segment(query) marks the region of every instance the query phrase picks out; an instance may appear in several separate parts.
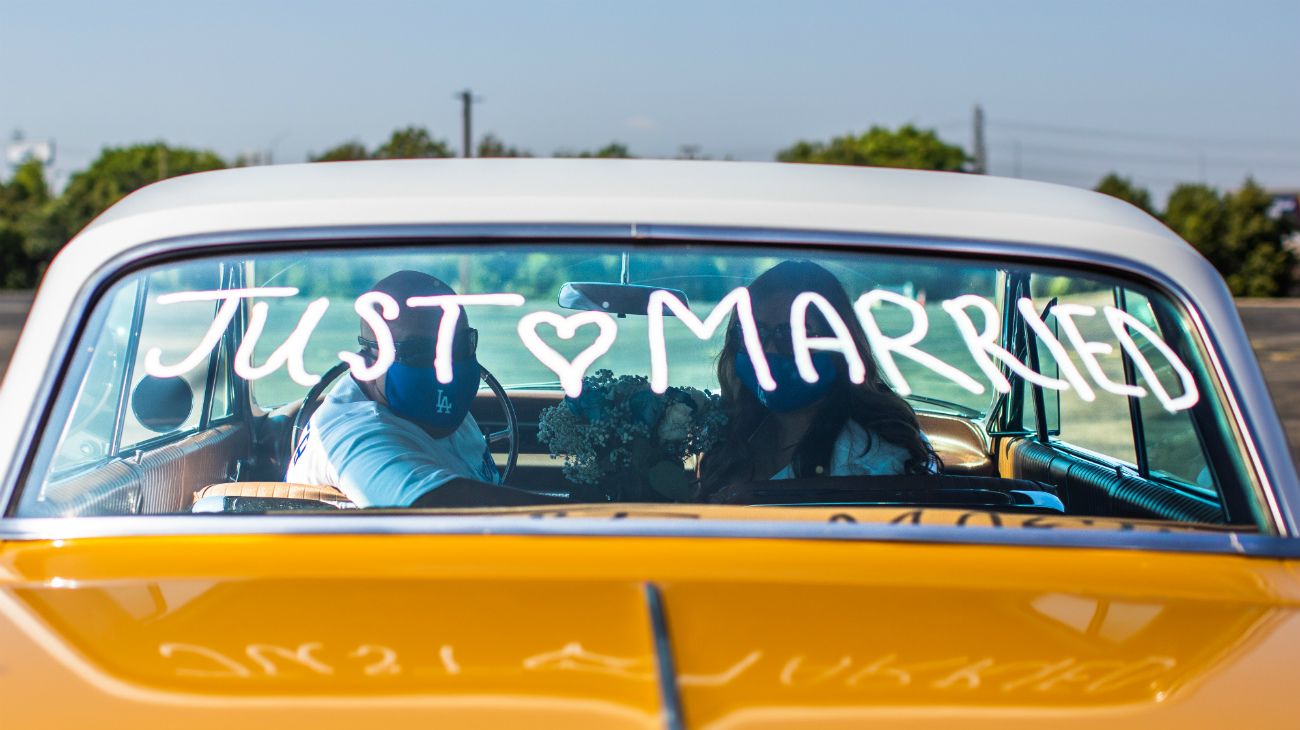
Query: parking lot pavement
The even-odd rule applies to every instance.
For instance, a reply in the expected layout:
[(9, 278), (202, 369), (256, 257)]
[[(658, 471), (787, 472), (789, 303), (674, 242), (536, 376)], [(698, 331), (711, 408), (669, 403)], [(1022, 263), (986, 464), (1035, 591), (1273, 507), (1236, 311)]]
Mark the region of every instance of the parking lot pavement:
[(32, 300), (32, 292), (1, 292), (0, 297), (0, 375), (6, 369)]
[(1294, 460), (1300, 465), (1300, 300), (1238, 299), (1238, 308), (1259, 361), (1276, 407), (1287, 431)]
[[(1258, 357), (1271, 393), (1289, 436), (1294, 458), (1300, 465), (1300, 300), (1243, 299), (1238, 301), (1238, 307), (1249, 336)], [(0, 292), (0, 373), (6, 368), (31, 302), (31, 292)]]

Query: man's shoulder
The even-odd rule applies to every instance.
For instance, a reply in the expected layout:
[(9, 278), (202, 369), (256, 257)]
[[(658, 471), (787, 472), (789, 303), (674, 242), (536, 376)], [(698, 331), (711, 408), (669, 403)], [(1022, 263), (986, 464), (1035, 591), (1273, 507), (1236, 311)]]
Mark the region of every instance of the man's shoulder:
[[(328, 428), (337, 424), (344, 424), (360, 426), (367, 422), (375, 422), (384, 420), (382, 410), (375, 402), (369, 399), (355, 381), (349, 376), (345, 375), (338, 383), (333, 386), (312, 415), (311, 422), (316, 429)], [(359, 415), (363, 420), (355, 420)]]
[(357, 382), (346, 372), (329, 390), (321, 406), (332, 403), (344, 404), (349, 403), (364, 403), (371, 402)]

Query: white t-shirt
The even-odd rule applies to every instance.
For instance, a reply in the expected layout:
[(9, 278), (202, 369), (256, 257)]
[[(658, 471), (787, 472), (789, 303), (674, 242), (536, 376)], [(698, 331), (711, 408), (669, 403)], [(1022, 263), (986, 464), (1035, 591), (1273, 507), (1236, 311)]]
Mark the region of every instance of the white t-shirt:
[(496, 484), (500, 477), (476, 420), (470, 414), (452, 434), (436, 439), (416, 424), (397, 415), (390, 408), (370, 400), (351, 377), (344, 377), (331, 391), (313, 415), (287, 471), (286, 482), (337, 487), (358, 507), (407, 506), (420, 496), (459, 476)]
[[(870, 435), (856, 421), (848, 420), (833, 445), (829, 463), (829, 473), (825, 476), (864, 476), (905, 474), (905, 466), (910, 456), (907, 450), (875, 434)], [(793, 465), (788, 465), (769, 478), (773, 480), (794, 478)], [(927, 472), (938, 473), (938, 465), (932, 461), (927, 467)], [(922, 439), (928, 444), (928, 440), (922, 433)]]

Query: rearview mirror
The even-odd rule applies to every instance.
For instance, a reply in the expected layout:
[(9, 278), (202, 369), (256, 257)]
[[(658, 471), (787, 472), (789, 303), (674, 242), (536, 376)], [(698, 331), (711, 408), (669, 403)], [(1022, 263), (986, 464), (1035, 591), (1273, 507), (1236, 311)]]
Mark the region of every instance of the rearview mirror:
[[(686, 294), (679, 290), (640, 285), (599, 282), (568, 282), (562, 286), (558, 299), (558, 305), (564, 309), (604, 311), (622, 317), (629, 314), (647, 315), (650, 295), (656, 291), (664, 291), (672, 295), (685, 304), (689, 304)], [(671, 316), (673, 311), (666, 309), (665, 313)]]

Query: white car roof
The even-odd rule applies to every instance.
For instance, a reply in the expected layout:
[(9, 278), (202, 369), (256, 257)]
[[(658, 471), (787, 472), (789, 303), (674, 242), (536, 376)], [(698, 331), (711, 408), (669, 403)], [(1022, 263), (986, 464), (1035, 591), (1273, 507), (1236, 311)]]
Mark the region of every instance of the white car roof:
[[(447, 159), (323, 163), (240, 168), (178, 177), (143, 188), (124, 199), (90, 225), (79, 238), (93, 235), (102, 246), (101, 230), (148, 226), (154, 239), (219, 231), (388, 223), (540, 223), (729, 226), (827, 230), (1024, 241), (1132, 254), (1127, 238), (1138, 237), (1182, 256), (1193, 250), (1150, 216), (1115, 198), (1072, 187), (1009, 178), (864, 167), (704, 161), (535, 159)], [(1111, 236), (1095, 235), (1106, 228)]]

